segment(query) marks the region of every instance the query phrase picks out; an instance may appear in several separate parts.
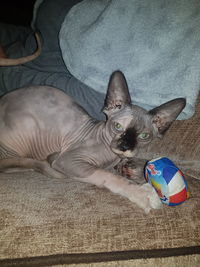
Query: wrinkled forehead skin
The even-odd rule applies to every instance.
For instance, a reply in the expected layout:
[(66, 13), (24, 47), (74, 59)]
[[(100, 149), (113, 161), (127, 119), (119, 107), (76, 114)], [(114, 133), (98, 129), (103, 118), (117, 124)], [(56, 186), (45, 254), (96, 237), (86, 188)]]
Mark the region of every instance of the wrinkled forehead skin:
[(114, 121), (122, 121), (126, 120), (128, 124), (132, 121), (133, 117), (133, 113), (132, 106), (126, 105), (128, 106), (123, 107), (125, 108), (120, 109), (112, 114), (110, 117), (111, 120)]
[(144, 129), (148, 129), (152, 128), (152, 122), (151, 117), (152, 117), (148, 112), (148, 111), (138, 106), (133, 105), (131, 106), (132, 112), (132, 123), (134, 128), (135, 126), (136, 130), (141, 131)]
[(132, 105), (127, 105), (122, 109), (118, 111), (117, 111), (110, 116), (110, 120), (119, 122), (123, 124), (126, 128), (134, 127), (138, 132), (146, 128), (151, 128), (151, 122), (150, 117), (151, 117), (146, 110), (138, 106)]

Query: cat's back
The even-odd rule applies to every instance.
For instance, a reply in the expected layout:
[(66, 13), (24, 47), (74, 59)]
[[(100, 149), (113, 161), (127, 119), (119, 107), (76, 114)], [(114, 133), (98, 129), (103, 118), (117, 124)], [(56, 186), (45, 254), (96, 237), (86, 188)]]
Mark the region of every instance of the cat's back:
[(53, 115), (57, 115), (62, 116), (62, 114), (73, 116), (73, 112), (74, 113), (81, 115), (87, 116), (86, 111), (80, 106), (69, 96), (61, 90), (54, 87), (48, 86), (29, 86), (31, 87), (26, 87), (15, 90), (7, 94), (0, 98), (0, 109), (1, 113), (12, 114), (17, 114), (15, 113), (22, 114), (20, 113), (38, 114), (38, 117), (42, 117), (44, 115), (48, 115), (48, 117)]

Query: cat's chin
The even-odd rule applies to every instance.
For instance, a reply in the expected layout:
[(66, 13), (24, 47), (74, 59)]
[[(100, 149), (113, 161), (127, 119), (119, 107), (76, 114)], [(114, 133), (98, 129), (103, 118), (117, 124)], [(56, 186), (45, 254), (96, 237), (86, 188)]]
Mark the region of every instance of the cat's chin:
[(115, 148), (112, 148), (112, 151), (116, 154), (121, 158), (131, 158), (135, 156), (136, 156), (137, 152), (136, 150), (132, 151), (130, 150), (122, 151)]

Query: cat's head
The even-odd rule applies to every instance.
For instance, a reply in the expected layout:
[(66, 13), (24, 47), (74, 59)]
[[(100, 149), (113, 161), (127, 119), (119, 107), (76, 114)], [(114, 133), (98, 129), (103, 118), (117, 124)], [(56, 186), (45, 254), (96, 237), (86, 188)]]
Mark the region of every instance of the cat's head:
[(174, 99), (159, 106), (149, 111), (135, 105), (132, 105), (130, 96), (126, 80), (122, 72), (116, 70), (111, 76), (109, 83), (103, 111), (107, 116), (107, 127), (111, 136), (112, 136), (111, 148), (113, 152), (124, 157), (134, 157), (139, 149), (149, 144), (154, 138), (162, 136), (181, 112), (186, 104), (186, 100), (183, 98)]

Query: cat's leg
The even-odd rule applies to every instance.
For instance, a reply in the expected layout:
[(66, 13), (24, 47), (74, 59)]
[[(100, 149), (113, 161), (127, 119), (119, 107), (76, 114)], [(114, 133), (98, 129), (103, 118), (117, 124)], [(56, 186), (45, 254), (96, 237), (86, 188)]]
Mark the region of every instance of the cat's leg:
[(131, 201), (136, 204), (141, 208), (147, 213), (152, 209), (157, 209), (161, 207), (161, 202), (155, 190), (152, 186), (147, 183), (140, 185), (133, 184), (132, 182), (127, 179), (123, 177), (101, 169), (97, 169), (94, 173), (87, 177), (81, 178), (73, 177), (83, 182), (87, 182), (95, 185), (100, 187), (104, 187), (108, 189), (112, 192), (120, 195), (127, 198)]
[(65, 178), (66, 176), (52, 168), (48, 162), (46, 161), (41, 161), (30, 158), (25, 158), (17, 157), (19, 158), (14, 158), (0, 159), (0, 172), (8, 172), (6, 173), (15, 172), (19, 172), (25, 170), (33, 170), (37, 172), (39, 172), (49, 177), (58, 178)]

